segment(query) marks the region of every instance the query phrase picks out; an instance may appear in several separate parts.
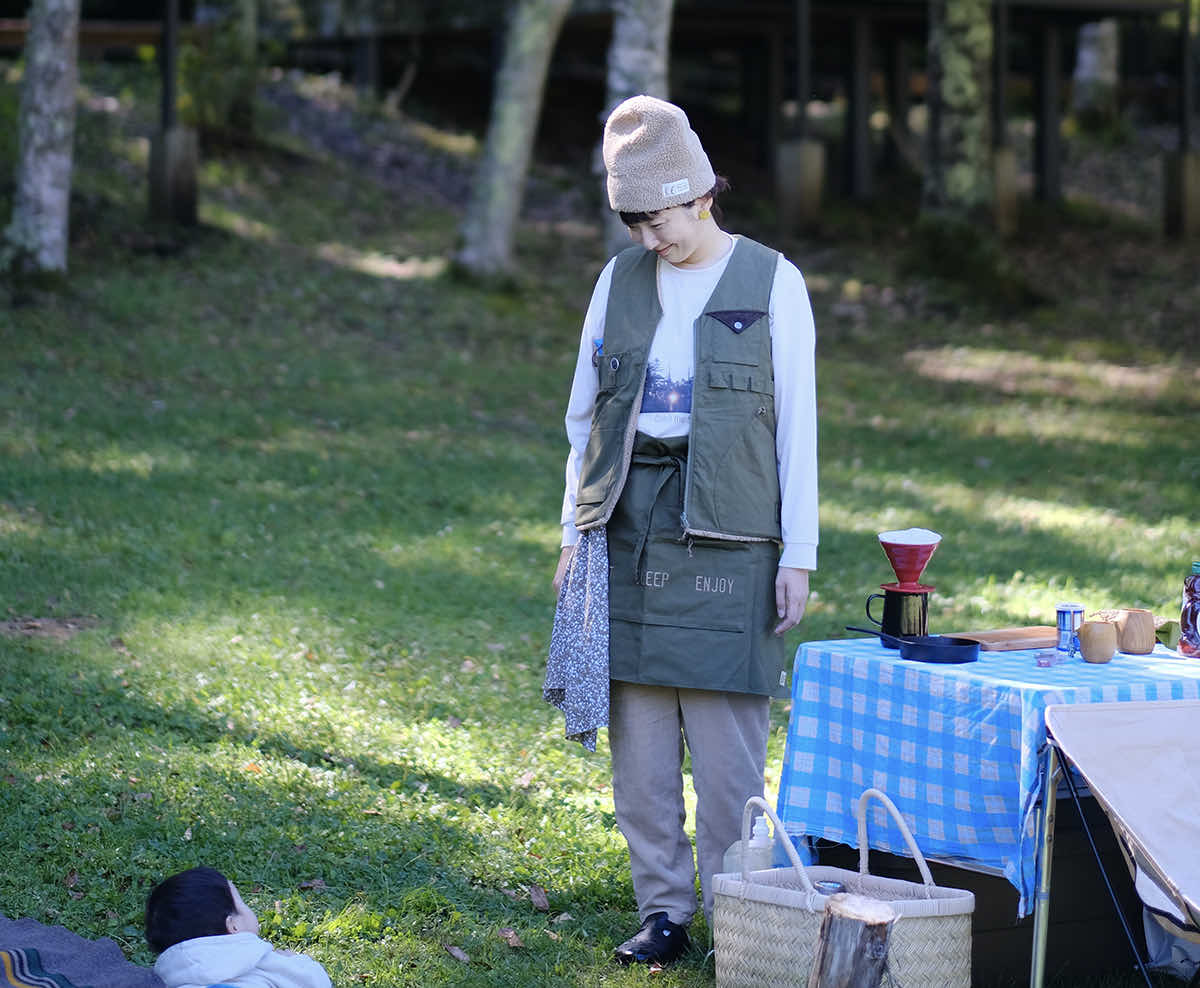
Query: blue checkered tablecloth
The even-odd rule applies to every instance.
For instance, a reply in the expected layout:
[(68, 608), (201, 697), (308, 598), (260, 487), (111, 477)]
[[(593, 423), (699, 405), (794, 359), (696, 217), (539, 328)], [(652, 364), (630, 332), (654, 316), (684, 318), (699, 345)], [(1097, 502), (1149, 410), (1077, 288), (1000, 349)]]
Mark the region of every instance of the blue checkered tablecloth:
[[(924, 856), (1000, 871), (1020, 892), (1019, 916), (1032, 911), (1037, 847), (1035, 807), (1041, 792), (1041, 753), (1046, 740), (1044, 709), (1048, 704), (1189, 699), (1200, 698), (1200, 661), (1184, 659), (1160, 646), (1152, 655), (1117, 654), (1109, 664), (1093, 665), (1076, 658), (1048, 668), (1037, 668), (1034, 651), (981, 652), (978, 662), (955, 665), (907, 661), (874, 638), (805, 642), (797, 651), (794, 666), (792, 701), (777, 810), (787, 832), (858, 846), (854, 807), (862, 791), (871, 786), (886, 792), (899, 807)], [(868, 817), (870, 847), (899, 854), (908, 854), (903, 838), (877, 803)]]

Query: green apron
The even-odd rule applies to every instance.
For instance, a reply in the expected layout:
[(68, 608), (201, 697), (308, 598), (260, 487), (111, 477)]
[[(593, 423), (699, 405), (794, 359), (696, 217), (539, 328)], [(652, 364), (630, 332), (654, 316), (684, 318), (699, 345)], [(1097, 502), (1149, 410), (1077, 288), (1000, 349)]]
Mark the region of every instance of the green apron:
[(775, 542), (681, 538), (682, 486), (686, 471), (688, 437), (655, 439), (638, 432), (628, 477), (607, 527), (610, 574), (610, 679), (627, 682), (783, 697), (787, 695), (784, 642), (771, 631), (777, 622), (774, 588), (779, 556)]

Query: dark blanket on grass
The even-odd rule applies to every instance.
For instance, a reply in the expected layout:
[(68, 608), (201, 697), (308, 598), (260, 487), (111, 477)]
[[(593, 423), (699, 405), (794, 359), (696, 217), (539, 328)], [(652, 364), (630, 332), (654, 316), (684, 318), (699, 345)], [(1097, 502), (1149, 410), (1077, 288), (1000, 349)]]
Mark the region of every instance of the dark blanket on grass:
[(111, 939), (87, 940), (61, 926), (46, 926), (32, 919), (9, 920), (0, 914), (0, 986), (44, 988), (165, 988), (164, 983), (152, 970), (132, 963), (126, 959), (120, 947)]

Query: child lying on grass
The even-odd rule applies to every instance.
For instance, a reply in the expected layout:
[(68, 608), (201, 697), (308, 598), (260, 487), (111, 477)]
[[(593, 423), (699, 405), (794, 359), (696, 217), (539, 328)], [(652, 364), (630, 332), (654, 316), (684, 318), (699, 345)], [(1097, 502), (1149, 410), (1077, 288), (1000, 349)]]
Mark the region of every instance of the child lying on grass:
[(169, 988), (208, 988), (219, 984), (239, 988), (332, 988), (331, 981), (321, 965), (307, 956), (275, 948), (257, 936), (260, 928), (256, 916), (245, 904), (234, 884), (213, 868), (197, 867), (169, 877), (152, 891), (147, 901), (145, 922), (147, 942), (159, 956), (153, 968)]

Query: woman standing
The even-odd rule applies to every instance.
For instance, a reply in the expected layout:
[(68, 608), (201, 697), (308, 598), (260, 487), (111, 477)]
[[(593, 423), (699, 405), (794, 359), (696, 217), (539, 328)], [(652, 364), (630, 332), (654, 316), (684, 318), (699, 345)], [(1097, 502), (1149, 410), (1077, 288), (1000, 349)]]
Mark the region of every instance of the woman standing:
[[(570, 443), (562, 516), (563, 548), (553, 583), (560, 593), (546, 689), (556, 674), (578, 685), (581, 654), (599, 655), (608, 665), (595, 703), (602, 706), (605, 691), (617, 821), (628, 843), (641, 929), (615, 952), (620, 962), (670, 963), (688, 946), (687, 926), (695, 911), (696, 865), (684, 825), (682, 762), (688, 749), (696, 795), (696, 853), (705, 913), (712, 920), (711, 878), (726, 847), (739, 837), (745, 800), (762, 794), (770, 696), (787, 696), (787, 671), (781, 635), (803, 617), (817, 548), (816, 410), (812, 313), (802, 275), (776, 251), (720, 229), (716, 199), (728, 184), (714, 172), (682, 109), (643, 94), (619, 104), (606, 122), (603, 145), (610, 207), (619, 212), (635, 244), (609, 262), (596, 283), (585, 319), (565, 425)], [(592, 727), (606, 723), (601, 709)]]

